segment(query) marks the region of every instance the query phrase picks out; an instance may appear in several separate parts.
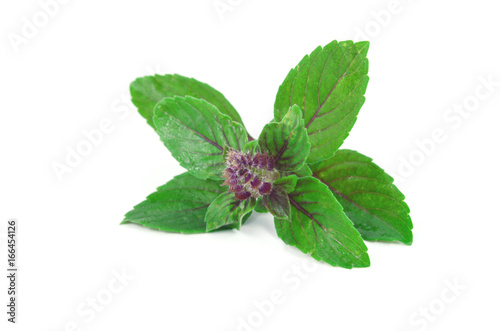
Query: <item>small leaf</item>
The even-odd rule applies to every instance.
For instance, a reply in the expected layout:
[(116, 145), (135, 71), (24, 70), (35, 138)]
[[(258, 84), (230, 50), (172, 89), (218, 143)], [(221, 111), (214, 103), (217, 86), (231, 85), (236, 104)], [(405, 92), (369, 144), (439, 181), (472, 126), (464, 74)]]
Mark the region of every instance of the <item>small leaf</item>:
[(281, 171), (292, 171), (297, 170), (303, 167), (307, 159), (310, 148), (310, 146), (302, 117), (302, 112), (298, 106), (293, 106), (279, 123), (275, 122), (271, 122), (264, 127), (258, 140), (261, 148), (263, 152), (268, 152), (273, 156), (276, 168)]
[(259, 213), (268, 213), (268, 211), (262, 200), (262, 198), (259, 198), (256, 203), (254, 210), (255, 211)]
[(182, 96), (189, 96), (205, 100), (215, 106), (222, 113), (229, 116), (233, 120), (243, 125), (240, 115), (222, 94), (208, 85), (191, 78), (184, 77), (179, 75), (156, 75), (152, 76), (148, 76), (136, 79), (130, 86), (132, 101), (138, 108), (139, 113), (146, 119), (149, 125), (156, 129), (153, 122), (154, 110), (156, 103), (166, 97)]
[(370, 263), (366, 247), (361, 237), (343, 211), (342, 207), (337, 201), (326, 185), (322, 183), (317, 179), (312, 177), (298, 178), (296, 190), (288, 195), (291, 204), (292, 214), (291, 220), (286, 220), (275, 218), (275, 225), (278, 235), (285, 243), (295, 246), (305, 253), (311, 254), (313, 258), (324, 261), (329, 264), (346, 268), (359, 267), (368, 267)]
[(331, 157), (342, 144), (355, 122), (359, 111), (365, 100), (364, 95), (368, 81), (368, 61), (366, 57), (369, 45), (367, 41), (355, 43), (348, 41), (340, 42), (334, 41), (323, 48), (319, 47), (309, 55), (305, 56), (295, 68), (291, 70), (278, 91), (275, 103), (275, 120), (279, 121), (284, 118), (290, 106), (297, 104), (303, 112), (304, 122), (308, 132), (311, 149), (307, 163), (313, 163)]
[(250, 152), (251, 155), (253, 155), (257, 153), (261, 153), (261, 150), (259, 144), (257, 140), (251, 140), (253, 141), (249, 141), (244, 147), (242, 151), (244, 153)]
[(313, 175), (312, 171), (308, 165), (306, 164), (301, 168), (292, 172), (287, 172), (286, 175), (295, 175), (300, 178), (301, 177), (306, 177), (311, 176)]
[(148, 196), (145, 201), (135, 206), (134, 209), (126, 214), (123, 223), (135, 223), (147, 227), (164, 231), (184, 233), (201, 233), (206, 231), (205, 215), (208, 207), (225, 189), (220, 186), (220, 182), (209, 180), (202, 180), (186, 172), (174, 178), (164, 185), (158, 188), (157, 191)]
[(222, 173), (225, 168), (223, 153), (225, 147), (230, 147), (240, 151), (247, 142), (247, 135), (243, 126), (233, 121), (227, 116), (220, 113), (217, 108), (204, 100), (187, 97), (176, 97), (172, 98), (166, 98), (156, 104), (154, 120), (160, 138), (180, 164), (194, 175), (202, 179), (222, 179)]
[(339, 150), (333, 157), (312, 165), (314, 176), (327, 185), (342, 205), (346, 213), (352, 221), (365, 240), (388, 241), (399, 241), (409, 245), (412, 241), (412, 223), (407, 205), (404, 201), (405, 197), (393, 184), (393, 178), (388, 175), (369, 158), (355, 151), (349, 150)]
[(291, 209), (290, 204), (287, 193), (283, 187), (279, 186), (274, 186), (270, 194), (263, 196), (262, 201), (266, 208), (271, 214), (277, 218), (290, 220), (291, 215)]
[(282, 187), (285, 191), (287, 193), (291, 193), (295, 188), (298, 179), (296, 175), (291, 175), (289, 176), (283, 177), (275, 181), (273, 185)]
[(242, 223), (243, 217), (254, 209), (256, 203), (255, 199), (252, 198), (242, 201), (236, 199), (234, 193), (230, 192), (226, 192), (219, 195), (212, 203), (209, 207), (205, 216), (205, 220), (207, 227), (207, 231), (215, 230), (224, 226), (232, 226), (238, 229), (240, 229)]

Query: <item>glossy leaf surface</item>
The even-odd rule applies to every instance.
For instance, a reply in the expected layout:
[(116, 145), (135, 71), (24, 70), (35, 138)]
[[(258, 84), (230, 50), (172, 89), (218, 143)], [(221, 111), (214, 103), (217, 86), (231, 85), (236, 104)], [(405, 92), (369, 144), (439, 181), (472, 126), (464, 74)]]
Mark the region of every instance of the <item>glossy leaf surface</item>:
[(249, 213), (254, 209), (256, 201), (252, 198), (242, 201), (236, 199), (233, 192), (224, 192), (217, 197), (208, 208), (205, 218), (206, 225), (208, 231), (216, 230), (224, 226), (234, 226), (235, 228), (240, 229), (244, 216)]
[(298, 106), (289, 107), (288, 113), (284, 116), (280, 122), (271, 122), (264, 127), (258, 139), (261, 150), (268, 153), (273, 156), (276, 168), (281, 171), (292, 171), (300, 169), (305, 165), (310, 149), (310, 145), (302, 116), (302, 112)]
[(165, 145), (182, 166), (198, 177), (204, 179), (222, 179), (222, 174), (225, 167), (225, 162), (223, 154), (225, 147), (230, 147), (237, 150), (241, 150), (247, 142), (247, 135), (243, 126), (233, 121), (227, 116), (220, 113), (215, 106), (203, 100), (190, 97), (163, 98), (155, 107), (155, 113), (154, 120), (157, 132)]
[(350, 41), (339, 42), (334, 41), (323, 48), (319, 47), (310, 54), (305, 56), (296, 67), (291, 70), (280, 87), (278, 91), (275, 103), (275, 121), (282, 121), (291, 106), (298, 105), (303, 112), (304, 122), (308, 132), (311, 148), (308, 163), (316, 162), (331, 157), (342, 144), (355, 122), (359, 111), (365, 100), (364, 94), (368, 83), (368, 61), (366, 57), (369, 45), (367, 41), (354, 43)]
[(360, 267), (368, 267), (370, 263), (366, 247), (361, 237), (343, 211), (342, 206), (337, 201), (326, 185), (322, 183), (317, 179), (312, 177), (304, 177), (298, 179), (295, 191), (289, 194), (292, 215), (291, 220), (275, 218), (275, 225), (278, 235), (285, 243), (295, 246), (305, 253), (310, 254), (316, 259), (334, 266), (340, 266), (345, 268)]
[(153, 122), (154, 108), (157, 102), (166, 97), (182, 96), (180, 97), (188, 96), (203, 99), (212, 104), (222, 113), (227, 115), (233, 120), (243, 125), (243, 123), (239, 114), (226, 98), (218, 91), (206, 84), (194, 79), (175, 74), (176, 75), (158, 75), (142, 77), (135, 80), (130, 86), (132, 101), (138, 108), (139, 113), (146, 119), (149, 125), (156, 129)]
[(175, 177), (166, 184), (160, 187), (132, 210), (126, 214), (123, 223), (135, 223), (147, 227), (164, 231), (184, 233), (201, 233), (206, 232), (205, 214), (209, 205), (226, 189), (220, 186), (220, 182), (209, 180), (202, 180), (186, 172)]
[(346, 213), (352, 221), (365, 240), (388, 241), (399, 241), (410, 245), (413, 239), (412, 234), (413, 225), (409, 214), (410, 210), (404, 201), (405, 197), (396, 187), (393, 183), (393, 178), (388, 175), (369, 158), (355, 151), (349, 150), (340, 150), (331, 158), (311, 165), (315, 177), (327, 185), (342, 205)]

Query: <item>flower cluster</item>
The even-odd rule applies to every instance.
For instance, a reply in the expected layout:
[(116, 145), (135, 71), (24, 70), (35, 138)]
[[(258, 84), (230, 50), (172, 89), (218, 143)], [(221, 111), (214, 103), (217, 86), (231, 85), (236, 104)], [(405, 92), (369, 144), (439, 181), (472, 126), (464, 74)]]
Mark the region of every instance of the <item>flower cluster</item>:
[(233, 149), (227, 150), (226, 163), (227, 167), (224, 172), (224, 176), (226, 179), (223, 184), (229, 186), (228, 191), (235, 193), (235, 197), (240, 200), (245, 200), (251, 197), (256, 198), (270, 193), (272, 189), (272, 185), (275, 180), (279, 178), (279, 173), (274, 167), (274, 161), (273, 157), (266, 154), (258, 153), (252, 154), (249, 152), (243, 153)]

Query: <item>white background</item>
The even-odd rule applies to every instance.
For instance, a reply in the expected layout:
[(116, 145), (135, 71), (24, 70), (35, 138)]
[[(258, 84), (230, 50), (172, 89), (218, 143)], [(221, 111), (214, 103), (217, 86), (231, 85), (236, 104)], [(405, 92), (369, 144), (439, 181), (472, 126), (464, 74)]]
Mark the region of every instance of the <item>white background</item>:
[[(0, 281), (1, 330), (58, 330), (89, 330), (498, 330), (499, 290), (498, 252), (499, 156), (500, 56), (498, 6), (491, 0), (459, 1), (401, 0), (395, 8), (389, 0), (363, 1), (283, 1), (232, 0), (232, 10), (220, 16), (213, 6), (213, 0), (185, 1), (66, 1), (37, 33), (15, 48), (10, 40), (14, 34), (22, 37), (22, 27), (42, 10), (38, 1), (1, 1), (0, 122), (1, 147), (0, 176), (0, 232), (5, 233), (8, 218), (19, 219), (19, 314), (16, 326), (6, 322), (7, 279)], [(372, 263), (371, 268), (346, 270), (319, 263), (277, 239), (271, 216), (254, 215), (242, 230), (199, 235), (168, 234), (133, 225), (118, 226), (124, 214), (172, 177), (183, 172), (154, 132), (128, 102), (128, 85), (134, 78), (154, 73), (177, 73), (206, 82), (221, 91), (235, 105), (254, 137), (271, 118), (276, 91), (289, 70), (316, 47), (337, 39), (371, 40), (369, 85), (359, 118), (344, 146), (364, 153), (398, 179), (398, 186), (406, 194), (414, 225), (414, 245), (367, 243)], [(65, 161), (68, 151), (86, 139), (83, 132), (96, 129), (104, 118), (111, 120), (113, 128), (82, 162), (59, 180), (51, 164)], [(442, 130), (447, 137), (423, 155), (415, 141), (428, 141), (434, 130)], [(259, 313), (254, 303), (268, 300), (277, 291), (284, 295), (267, 317)], [(448, 109), (465, 104), (473, 110), (460, 117)], [(113, 272), (125, 272), (131, 279), (120, 287)], [(489, 78), (497, 84), (488, 95), (480, 80)], [(0, 265), (6, 264), (5, 235), (1, 238)], [(99, 311), (89, 312), (91, 297), (99, 297)], [(305, 263), (308, 270), (295, 275), (296, 267)], [(109, 297), (109, 284), (119, 289)], [(454, 293), (446, 284), (459, 283)], [(255, 327), (241, 327), (250, 320)]]

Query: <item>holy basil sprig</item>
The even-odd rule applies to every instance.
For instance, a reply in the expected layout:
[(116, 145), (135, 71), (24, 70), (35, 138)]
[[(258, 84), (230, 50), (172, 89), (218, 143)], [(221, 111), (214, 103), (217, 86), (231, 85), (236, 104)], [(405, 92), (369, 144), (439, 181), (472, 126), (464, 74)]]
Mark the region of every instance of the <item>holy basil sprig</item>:
[(183, 233), (200, 233), (241, 227), (253, 211), (273, 214), (277, 234), (284, 242), (329, 264), (346, 268), (370, 266), (370, 261), (363, 239), (373, 241), (398, 241), (410, 245), (412, 241), (412, 223), (403, 194), (393, 185), (393, 179), (367, 157), (355, 151), (339, 149), (355, 122), (359, 111), (365, 100), (364, 95), (368, 81), (368, 42), (334, 41), (324, 47), (320, 47), (304, 57), (296, 67), (291, 70), (278, 90), (274, 108), (274, 120), (265, 126), (256, 141), (248, 134), (237, 111), (222, 94), (205, 83), (178, 75), (150, 76), (136, 79), (131, 85), (132, 100), (139, 112), (155, 130), (166, 147), (188, 172), (178, 176), (159, 188), (125, 216), (123, 223), (134, 223), (165, 231)]

